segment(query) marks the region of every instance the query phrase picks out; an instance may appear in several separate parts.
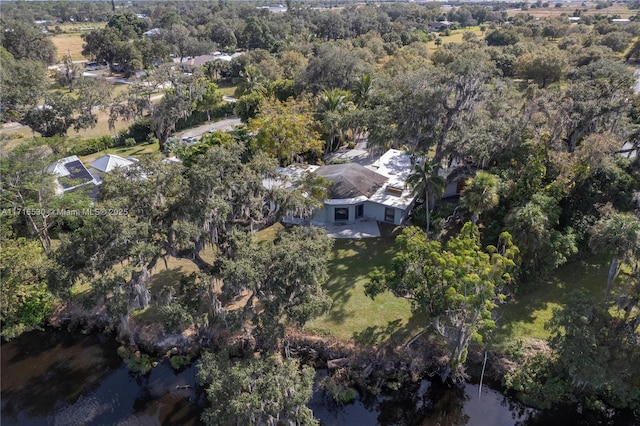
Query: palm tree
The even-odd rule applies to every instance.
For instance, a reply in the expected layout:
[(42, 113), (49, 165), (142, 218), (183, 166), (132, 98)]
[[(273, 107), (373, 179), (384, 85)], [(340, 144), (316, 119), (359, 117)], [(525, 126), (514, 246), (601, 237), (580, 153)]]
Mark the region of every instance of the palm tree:
[(320, 113), (334, 112), (341, 113), (346, 112), (349, 108), (349, 99), (348, 92), (335, 88), (330, 90), (324, 90), (320, 96), (319, 94), (317, 105), (317, 111)]
[(327, 142), (325, 152), (331, 152), (336, 150), (344, 139), (345, 131), (342, 127), (340, 122), (343, 114), (353, 107), (349, 97), (349, 93), (345, 91), (336, 88), (329, 90), (324, 90), (317, 98), (316, 104), (317, 120), (321, 123)]
[(628, 213), (611, 212), (601, 219), (591, 227), (589, 244), (593, 251), (597, 253), (606, 253), (612, 255), (607, 281), (605, 300), (607, 300), (612, 287), (613, 281), (620, 271), (621, 262), (628, 262), (635, 259), (636, 261), (640, 255), (640, 220), (632, 214)]
[(366, 73), (362, 75), (360, 80), (355, 83), (353, 90), (355, 104), (360, 108), (366, 107), (371, 96), (372, 86), (372, 80), (370, 74)]
[(234, 94), (237, 98), (249, 93), (258, 92), (264, 94), (265, 89), (263, 84), (265, 79), (257, 68), (250, 65), (245, 68), (245, 71), (240, 72), (240, 76), (233, 81), (238, 85)]
[(426, 231), (428, 234), (430, 227), (430, 220), (431, 200), (434, 200), (443, 193), (445, 186), (445, 179), (437, 174), (438, 169), (432, 162), (428, 161), (420, 162), (414, 161), (412, 173), (408, 177), (406, 182), (415, 192), (424, 196), (424, 203), (426, 218)]
[(472, 215), (471, 220), (472, 224), (476, 225), (481, 213), (494, 207), (498, 204), (499, 200), (498, 190), (499, 178), (495, 175), (482, 171), (478, 171), (475, 177), (470, 178), (467, 180), (465, 189), (461, 197), (463, 204), (467, 206)]

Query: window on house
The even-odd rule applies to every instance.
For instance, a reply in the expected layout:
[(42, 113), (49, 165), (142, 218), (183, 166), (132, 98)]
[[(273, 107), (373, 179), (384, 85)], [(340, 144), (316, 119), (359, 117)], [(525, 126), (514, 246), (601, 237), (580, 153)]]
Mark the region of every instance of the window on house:
[(385, 221), (388, 222), (394, 222), (395, 218), (395, 208), (386, 207), (385, 210)]
[(357, 204), (355, 208), (355, 217), (356, 219), (361, 218), (364, 216), (364, 205), (362, 204)]
[(338, 207), (334, 209), (334, 221), (347, 221), (349, 218), (349, 212), (348, 208), (340, 207)]

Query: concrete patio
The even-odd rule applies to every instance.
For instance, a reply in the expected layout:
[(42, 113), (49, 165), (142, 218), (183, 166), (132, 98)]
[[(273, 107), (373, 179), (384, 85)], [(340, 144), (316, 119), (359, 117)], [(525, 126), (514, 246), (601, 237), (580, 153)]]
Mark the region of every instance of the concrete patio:
[(332, 224), (327, 224), (313, 223), (313, 225), (326, 229), (328, 235), (334, 238), (372, 238), (381, 236), (379, 227), (377, 221), (374, 219), (365, 219), (354, 222)]

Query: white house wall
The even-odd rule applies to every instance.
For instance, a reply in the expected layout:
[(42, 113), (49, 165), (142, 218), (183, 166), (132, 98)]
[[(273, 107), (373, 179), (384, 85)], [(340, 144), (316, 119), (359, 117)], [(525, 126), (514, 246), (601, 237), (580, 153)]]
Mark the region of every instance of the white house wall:
[(371, 217), (375, 217), (376, 220), (380, 222), (385, 222), (384, 217), (385, 219), (385, 206), (377, 203), (370, 202), (366, 202), (364, 207), (365, 215)]
[[(394, 218), (393, 222), (387, 222), (385, 219), (385, 213), (387, 206), (373, 202), (365, 201), (363, 208), (363, 218), (375, 218), (377, 221), (382, 222), (392, 223), (396, 225), (401, 225), (407, 217), (412, 208), (413, 203), (406, 209), (394, 208)], [(345, 221), (337, 221), (340, 222), (353, 222), (362, 218), (355, 219), (355, 212), (356, 204), (333, 204), (331, 205), (325, 205), (321, 208), (315, 210), (313, 216), (312, 221), (319, 223), (335, 223), (334, 208), (346, 208), (349, 212), (349, 218)]]
[(458, 181), (454, 181), (447, 184), (441, 198), (445, 198), (454, 196), (458, 194), (457, 189), (458, 185)]

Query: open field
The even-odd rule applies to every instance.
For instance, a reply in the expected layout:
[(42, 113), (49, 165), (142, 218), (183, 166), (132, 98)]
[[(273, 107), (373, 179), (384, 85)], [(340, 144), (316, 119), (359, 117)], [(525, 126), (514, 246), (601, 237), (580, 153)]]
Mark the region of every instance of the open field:
[(51, 37), (52, 41), (56, 47), (58, 60), (61, 61), (64, 55), (68, 53), (70, 54), (73, 61), (87, 60), (81, 55), (83, 42), (80, 33), (73, 33), (71, 34), (62, 34)]
[(564, 14), (568, 16), (572, 16), (575, 10), (581, 10), (583, 15), (595, 15), (599, 14), (604, 15), (617, 15), (621, 18), (628, 18), (635, 15), (637, 11), (629, 10), (625, 4), (617, 4), (607, 8), (601, 9), (596, 9), (594, 3), (585, 8), (579, 4), (564, 5), (562, 8), (555, 8), (555, 2), (551, 2), (550, 7), (544, 8), (529, 8), (528, 10), (514, 9), (507, 10), (508, 16), (512, 17), (521, 14), (528, 14), (536, 18), (541, 18), (558, 17)]
[(158, 143), (144, 143), (131, 147), (126, 147), (126, 146), (110, 148), (90, 155), (79, 157), (86, 164), (106, 154), (114, 154), (123, 157), (131, 156), (138, 159), (147, 158), (158, 159), (162, 158)]
[(346, 339), (354, 338), (357, 342), (374, 344), (385, 342), (391, 338), (399, 342), (404, 342), (420, 331), (421, 326), (426, 320), (423, 315), (413, 315), (408, 301), (386, 293), (373, 300), (364, 295), (364, 286), (367, 281), (367, 275), (376, 267), (390, 266), (393, 255), (394, 237), (383, 237), (379, 238), (355, 239), (336, 239), (329, 267), (330, 275), (326, 287), (333, 300), (333, 306), (327, 314), (308, 323), (307, 329), (316, 333)]
[[(443, 45), (447, 43), (463, 43), (463, 38), (465, 33), (473, 33), (479, 38), (483, 37), (483, 33), (478, 26), (463, 29), (450, 31), (450, 35), (446, 36), (439, 33), (438, 32), (438, 36), (441, 40)], [(427, 47), (430, 52), (432, 52), (436, 50), (438, 46), (436, 44), (435, 40), (434, 40), (427, 43)]]

